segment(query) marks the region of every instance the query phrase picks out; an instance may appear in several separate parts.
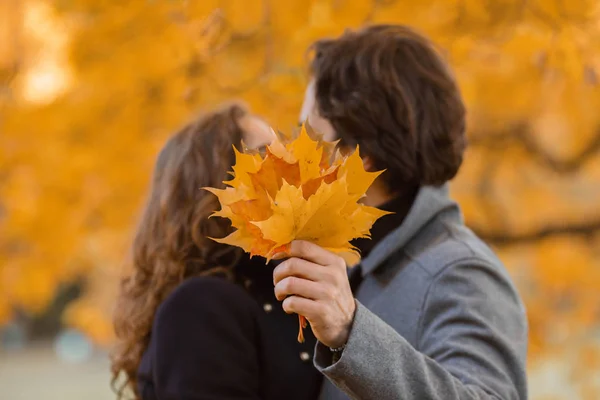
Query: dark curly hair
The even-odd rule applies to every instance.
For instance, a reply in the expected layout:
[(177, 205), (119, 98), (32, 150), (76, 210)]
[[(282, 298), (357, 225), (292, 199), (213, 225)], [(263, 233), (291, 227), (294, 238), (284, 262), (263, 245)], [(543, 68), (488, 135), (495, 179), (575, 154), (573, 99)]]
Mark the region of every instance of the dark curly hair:
[(317, 112), (330, 122), (342, 144), (352, 147), (360, 145), (361, 155), (371, 157), (377, 170), (385, 169), (384, 181), (390, 192), (402, 192), (408, 188), (423, 185), (440, 185), (453, 178), (460, 167), (466, 145), (465, 132), (465, 109), (458, 87), (446, 64), (428, 39), (408, 27), (399, 25), (373, 25), (357, 31), (348, 31), (338, 38), (320, 40), (313, 44), (312, 72), (314, 80)]
[[(178, 284), (188, 277), (223, 272), (232, 279), (231, 269), (243, 255), (240, 249), (212, 241), (207, 237), (225, 237), (232, 229), (225, 218), (208, 218), (219, 206), (216, 196), (200, 188), (208, 186), (222, 188), (235, 158), (233, 144), (239, 148), (243, 133), (239, 123), (241, 118), (246, 115), (246, 111), (241, 105), (231, 105), (218, 112), (207, 115), (187, 125), (171, 138), (159, 154), (156, 164), (149, 198), (133, 243), (133, 272), (122, 281), (114, 322), (118, 346), (112, 357), (113, 386), (120, 400), (128, 389), (139, 399), (137, 387), (137, 370), (142, 356), (148, 345), (154, 316), (158, 306)], [(121, 374), (125, 375), (126, 381), (118, 386)]]

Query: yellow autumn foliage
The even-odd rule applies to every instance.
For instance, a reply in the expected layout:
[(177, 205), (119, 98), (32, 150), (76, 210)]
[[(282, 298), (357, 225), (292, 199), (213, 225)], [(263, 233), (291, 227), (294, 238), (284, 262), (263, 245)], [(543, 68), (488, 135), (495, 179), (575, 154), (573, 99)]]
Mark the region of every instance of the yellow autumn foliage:
[[(567, 352), (575, 357), (573, 364), (589, 363), (590, 331), (597, 325), (600, 234), (600, 32), (600, 6), (593, 0), (478, 1), (472, 0), (377, 1), (373, 0), (227, 0), (179, 1), (9, 0), (0, 2), (0, 32), (11, 39), (0, 42), (0, 318), (6, 322), (14, 306), (33, 313), (43, 311), (61, 283), (88, 276), (86, 297), (68, 313), (67, 321), (99, 337), (110, 333), (97, 320), (110, 317), (112, 295), (106, 294), (126, 264), (127, 248), (157, 151), (171, 132), (189, 117), (232, 97), (245, 99), (255, 111), (281, 130), (290, 131), (297, 121), (307, 77), (305, 50), (313, 40), (370, 23), (406, 23), (431, 36), (451, 63), (468, 105), (469, 148), (462, 171), (452, 185), (453, 195), (461, 202), (467, 223), (498, 249), (525, 297), (530, 319), (532, 364), (551, 352)], [(574, 374), (572, 379), (582, 384), (582, 396), (590, 391), (585, 374)]]
[(218, 242), (241, 247), (252, 256), (260, 255), (268, 260), (276, 254), (288, 251), (290, 243), (295, 240), (305, 240), (316, 244), (343, 257), (348, 265), (352, 266), (359, 262), (360, 255), (350, 243), (352, 239), (369, 237), (370, 228), (377, 219), (389, 213), (358, 203), (381, 172), (366, 172), (357, 148), (350, 156), (342, 156), (340, 152), (335, 150), (335, 143), (322, 141), (317, 133), (311, 138), (304, 124), (297, 137), (285, 143), (281, 134), (266, 149), (266, 155), (236, 153), (236, 162), (234, 166), (233, 179), (225, 183), (229, 186), (225, 189), (205, 188), (217, 196), (222, 208), (211, 216), (229, 218), (235, 231), (225, 238), (212, 238)]

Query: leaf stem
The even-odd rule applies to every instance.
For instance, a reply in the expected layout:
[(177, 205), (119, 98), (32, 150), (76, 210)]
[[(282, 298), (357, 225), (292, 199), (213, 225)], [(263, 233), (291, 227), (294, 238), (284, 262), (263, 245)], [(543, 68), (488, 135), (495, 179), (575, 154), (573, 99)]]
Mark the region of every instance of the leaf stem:
[(305, 340), (303, 330), (307, 326), (307, 322), (305, 317), (301, 315), (298, 315), (299, 321), (299, 330), (298, 337), (297, 339), (299, 343), (304, 343)]

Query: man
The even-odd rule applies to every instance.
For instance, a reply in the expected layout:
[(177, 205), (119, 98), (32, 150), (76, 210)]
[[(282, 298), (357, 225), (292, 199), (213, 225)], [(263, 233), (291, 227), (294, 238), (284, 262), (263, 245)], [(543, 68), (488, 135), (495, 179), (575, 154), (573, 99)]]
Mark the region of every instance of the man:
[(302, 117), (329, 139), (340, 139), (340, 145), (352, 148), (359, 143), (366, 170), (386, 170), (367, 193), (365, 204), (396, 212), (379, 220), (372, 229), (373, 241), (356, 241), (364, 257), (359, 266), (353, 268), (349, 280), (343, 261), (337, 256), (307, 242), (293, 242), (290, 258), (274, 270), (275, 293), (286, 311), (306, 316), (317, 339), (314, 364), (328, 378), (321, 391), (321, 399), (526, 399), (526, 367), (527, 327), (524, 307), (505, 269), (490, 249), (464, 225), (458, 205), (448, 198), (446, 183), (455, 176), (461, 164), (465, 145), (465, 111), (458, 88), (446, 65), (428, 40), (405, 26), (371, 26), (357, 32), (348, 32), (336, 39), (319, 41), (314, 45), (313, 80), (307, 91)]

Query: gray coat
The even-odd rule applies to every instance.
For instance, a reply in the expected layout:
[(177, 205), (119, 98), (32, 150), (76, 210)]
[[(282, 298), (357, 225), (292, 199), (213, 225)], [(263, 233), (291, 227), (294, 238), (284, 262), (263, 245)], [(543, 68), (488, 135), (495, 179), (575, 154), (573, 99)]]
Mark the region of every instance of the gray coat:
[(340, 359), (333, 364), (330, 350), (318, 342), (315, 351), (314, 365), (328, 378), (323, 384), (320, 399), (330, 400), (353, 399), (406, 399), (414, 400), (437, 399), (527, 399), (526, 370), (527, 326), (525, 309), (503, 265), (490, 249), (465, 226), (458, 205), (449, 199), (445, 186), (440, 188), (425, 187), (420, 190), (410, 212), (400, 227), (384, 238), (361, 263), (364, 280), (356, 294), (357, 308), (349, 339)]

